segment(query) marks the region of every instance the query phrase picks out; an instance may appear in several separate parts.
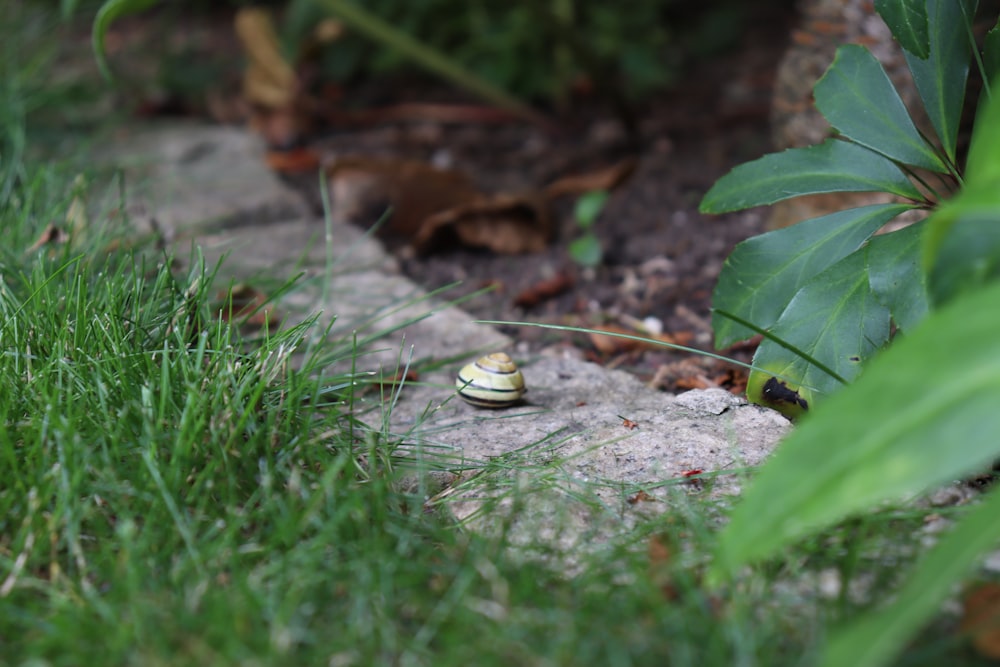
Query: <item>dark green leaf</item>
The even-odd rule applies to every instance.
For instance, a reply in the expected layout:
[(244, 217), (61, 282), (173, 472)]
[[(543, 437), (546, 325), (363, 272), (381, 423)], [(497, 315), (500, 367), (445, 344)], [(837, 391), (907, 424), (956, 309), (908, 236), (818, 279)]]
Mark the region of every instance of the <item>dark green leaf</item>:
[[(736, 314), (765, 330), (773, 326), (794, 295), (814, 276), (858, 249), (876, 231), (890, 220), (911, 207), (898, 204), (881, 204), (843, 211), (805, 221), (789, 227), (753, 237), (739, 244), (727, 258), (714, 291), (713, 307)], [(715, 312), (713, 320), (717, 348), (723, 348), (751, 336), (755, 332)]]
[(713, 575), (729, 576), (745, 563), (771, 556), (790, 542), (885, 500), (900, 498), (960, 477), (990, 463), (1000, 452), (1000, 443), (995, 436), (1000, 429), (1000, 325), (1000, 285), (994, 285), (951, 302), (872, 361), (855, 384), (825, 400), (782, 444), (777, 455), (768, 461), (736, 507), (729, 525), (721, 534)]
[(1000, 81), (1000, 26), (996, 26), (987, 33), (984, 39), (982, 49), (982, 55), (987, 81), (995, 82)]
[(928, 21), (925, 0), (875, 0), (875, 8), (889, 28), (895, 38), (903, 48), (921, 58), (927, 58), (929, 54)]
[(598, 217), (603, 209), (609, 196), (608, 192), (604, 190), (598, 190), (589, 192), (579, 197), (576, 202), (574, 213), (574, 217), (579, 226), (586, 229), (591, 227)]
[(894, 322), (901, 331), (908, 332), (925, 318), (929, 309), (929, 300), (926, 275), (921, 259), (924, 223), (917, 223), (891, 233), (873, 237), (866, 246), (867, 270), (872, 291), (882, 304), (889, 308)]
[(981, 104), (978, 109), (966, 164), (966, 184), (971, 185), (982, 185), (995, 188), (1000, 193), (1000, 87), (1000, 77), (994, 78), (992, 97)]
[(896, 161), (933, 171), (946, 172), (947, 168), (930, 146), (920, 135), (913, 123), (906, 108), (878, 60), (862, 45), (846, 45), (838, 48), (834, 61), (814, 88), (816, 107), (840, 133), (856, 142)]
[(156, 4), (156, 0), (107, 0), (100, 8), (94, 21), (92, 32), (92, 45), (99, 68), (104, 76), (109, 80), (113, 77), (107, 64), (104, 44), (105, 36), (110, 26), (116, 19), (126, 15), (140, 12)]
[(1000, 523), (996, 519), (1000, 509), (1000, 493), (993, 491), (985, 501), (972, 510), (922, 558), (902, 589), (893, 595), (891, 604), (878, 611), (866, 614), (832, 635), (821, 662), (822, 667), (838, 667), (845, 664), (854, 667), (875, 667), (886, 664), (905, 647), (914, 634), (940, 610), (943, 602), (983, 555), (1000, 540)]
[(1000, 278), (1000, 189), (991, 192), (981, 208), (973, 210), (968, 200), (964, 200), (964, 209), (949, 227), (938, 250), (935, 263), (930, 275), (930, 290), (935, 303), (944, 303), (961, 293), (979, 288), (984, 284)]
[(1000, 219), (1000, 95), (993, 95), (992, 99), (980, 105), (967, 160), (965, 185), (958, 195), (942, 204), (929, 219), (923, 252), (923, 266), (931, 272), (931, 292), (936, 301), (941, 302), (994, 274), (997, 258), (996, 237)]
[(926, 111), (949, 159), (955, 160), (958, 130), (964, 98), (971, 53), (962, 4), (970, 17), (974, 14), (976, 0), (927, 0), (927, 11), (930, 28), (930, 57), (922, 58), (903, 51)]
[[(861, 362), (867, 359), (889, 339), (890, 311), (872, 294), (865, 266), (865, 253), (857, 251), (816, 275), (795, 295), (770, 331), (778, 339), (820, 361), (845, 380), (850, 381), (860, 372)], [(794, 378), (796, 384), (809, 389), (810, 398), (830, 394), (842, 386), (841, 381), (784, 346), (766, 339), (758, 348), (753, 361), (754, 365), (764, 368), (771, 374)]]
[(819, 145), (785, 150), (736, 167), (716, 182), (702, 200), (700, 207), (701, 213), (721, 213), (770, 204), (802, 195), (818, 193), (883, 191), (920, 201), (921, 195), (914, 185), (892, 161), (864, 147), (845, 141), (831, 139)]

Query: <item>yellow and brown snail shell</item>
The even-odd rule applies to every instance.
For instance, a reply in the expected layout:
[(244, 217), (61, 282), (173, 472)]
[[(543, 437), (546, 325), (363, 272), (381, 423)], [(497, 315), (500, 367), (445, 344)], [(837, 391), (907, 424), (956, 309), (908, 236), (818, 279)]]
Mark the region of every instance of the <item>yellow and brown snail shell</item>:
[(455, 383), (460, 397), (474, 406), (488, 408), (501, 408), (513, 405), (520, 401), (526, 391), (523, 375), (509, 355), (499, 352), (481, 357), (476, 361), (465, 366), (460, 370)]

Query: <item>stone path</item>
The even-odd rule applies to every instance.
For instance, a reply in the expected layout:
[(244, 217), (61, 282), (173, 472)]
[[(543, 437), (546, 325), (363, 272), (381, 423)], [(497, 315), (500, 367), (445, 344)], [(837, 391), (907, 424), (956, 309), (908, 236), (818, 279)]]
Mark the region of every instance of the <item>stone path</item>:
[[(372, 397), (362, 418), (405, 443), (415, 456), (430, 456), (453, 467), (491, 475), (489, 485), (480, 480), (465, 490), (459, 479), (431, 501), (445, 505), (458, 517), (485, 528), (496, 521), (485, 521), (484, 502), (497, 501), (488, 514), (513, 504), (512, 487), (533, 492), (516, 496), (532, 506), (520, 515), (526, 536), (547, 537), (568, 548), (629, 527), (644, 514), (661, 510), (665, 502), (627, 502), (641, 488), (654, 499), (669, 501), (682, 472), (695, 469), (727, 473), (760, 463), (788, 428), (788, 421), (773, 411), (750, 405), (722, 390), (694, 391), (675, 397), (645, 387), (632, 376), (575, 359), (519, 356), (507, 337), (436, 298), (419, 300), (425, 293), (405, 277), (379, 243), (356, 228), (335, 220), (329, 226), (267, 168), (257, 138), (239, 129), (183, 124), (122, 131), (106, 158), (125, 168), (129, 205), (155, 219), (184, 258), (192, 243), (199, 244), (210, 266), (225, 255), (221, 279), (245, 280), (260, 276), (281, 280), (303, 273), (302, 283), (279, 303), (291, 324), (320, 311), (322, 324), (336, 316), (334, 334), (349, 335), (361, 323), (375, 321), (359, 334), (410, 323), (380, 340), (358, 361), (360, 369), (393, 375), (399, 360), (449, 360), (439, 371), (427, 373), (388, 403)], [(519, 361), (529, 387), (526, 404), (503, 411), (480, 411), (454, 398), (454, 375), (458, 368), (484, 351), (507, 350)], [(739, 490), (739, 475), (719, 474), (703, 493), (733, 493)], [(626, 429), (620, 415), (638, 423), (637, 429)]]

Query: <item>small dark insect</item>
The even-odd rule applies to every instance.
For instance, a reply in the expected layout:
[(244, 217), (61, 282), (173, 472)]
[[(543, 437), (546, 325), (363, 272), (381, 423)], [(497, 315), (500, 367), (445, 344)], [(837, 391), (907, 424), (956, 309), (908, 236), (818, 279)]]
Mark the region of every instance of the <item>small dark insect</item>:
[(701, 469), (690, 469), (692, 470), (687, 470), (680, 472), (681, 476), (688, 478), (701, 474), (704, 471)]
[(794, 405), (798, 405), (804, 410), (808, 410), (808, 402), (800, 396), (798, 392), (789, 388), (786, 383), (772, 376), (765, 383), (762, 390), (762, 394), (765, 399), (773, 403), (786, 403)]

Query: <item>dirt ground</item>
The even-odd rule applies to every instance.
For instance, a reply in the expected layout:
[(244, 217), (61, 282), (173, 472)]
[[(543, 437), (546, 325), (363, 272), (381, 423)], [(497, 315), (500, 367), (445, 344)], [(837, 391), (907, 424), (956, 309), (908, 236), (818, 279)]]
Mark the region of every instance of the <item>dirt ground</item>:
[[(320, 142), (325, 153), (368, 153), (443, 162), (466, 173), (485, 191), (518, 191), (542, 185), (560, 176), (605, 167), (631, 153), (639, 159), (633, 175), (614, 191), (595, 227), (605, 252), (603, 264), (594, 270), (576, 266), (566, 250), (575, 233), (571, 196), (556, 204), (558, 238), (541, 253), (502, 255), (454, 246), (440, 247), (421, 257), (389, 238), (407, 274), (428, 290), (462, 282), (445, 293), (447, 298), (460, 298), (489, 286), (493, 289), (462, 302), (462, 307), (480, 319), (544, 322), (587, 327), (606, 325), (634, 332), (636, 323), (653, 317), (660, 322), (664, 333), (694, 347), (711, 350), (710, 307), (712, 290), (725, 258), (737, 242), (764, 230), (765, 211), (755, 210), (716, 217), (699, 214), (698, 202), (714, 181), (734, 165), (772, 151), (768, 121), (774, 70), (786, 46), (793, 16), (785, 9), (762, 7), (748, 24), (743, 40), (731, 50), (691, 69), (676, 86), (645, 104), (638, 114), (641, 139), (636, 153), (626, 148), (621, 125), (612, 114), (584, 107), (567, 120), (565, 131), (554, 134), (526, 124), (429, 126), (425, 124), (399, 124), (329, 136)], [(636, 347), (593, 340), (584, 335), (535, 328), (503, 326), (527, 350), (563, 345), (594, 361), (629, 370), (667, 390), (719, 385), (740, 390), (742, 376), (727, 365), (662, 348)], [(535, 299), (537, 288), (557, 284), (564, 288), (560, 293)], [(752, 348), (728, 350), (727, 355), (748, 361)]]
[[(491, 290), (462, 301), (461, 306), (479, 319), (543, 322), (586, 327), (609, 326), (637, 334), (637, 324), (661, 325), (664, 336), (694, 347), (711, 351), (710, 304), (713, 287), (726, 256), (739, 241), (763, 231), (766, 211), (756, 210), (716, 217), (700, 215), (697, 204), (715, 180), (732, 167), (772, 150), (768, 120), (775, 69), (789, 39), (795, 17), (787, 2), (751, 3), (741, 40), (726, 51), (691, 65), (675, 85), (635, 109), (637, 132), (630, 142), (619, 118), (593, 100), (576, 100), (570, 113), (553, 114), (558, 131), (519, 121), (496, 123), (435, 123), (404, 121), (359, 128), (332, 127), (307, 139), (311, 146), (325, 155), (372, 155), (442, 163), (465, 174), (484, 192), (519, 192), (540, 187), (560, 177), (602, 169), (631, 157), (637, 160), (633, 175), (614, 190), (594, 228), (604, 250), (604, 262), (595, 269), (581, 269), (568, 255), (568, 245), (578, 231), (572, 218), (573, 197), (563, 197), (554, 204), (556, 236), (543, 252), (508, 256), (448, 244), (418, 257), (402, 239), (386, 239), (409, 276), (429, 291), (460, 281), (442, 296), (456, 300), (489, 286)], [(667, 391), (719, 385), (739, 392), (744, 378), (734, 367), (669, 349), (615, 344), (581, 334), (506, 325), (502, 329), (518, 341), (520, 354), (555, 345), (609, 366), (627, 369)], [(374, 81), (374, 106), (391, 106), (439, 95), (440, 91)], [(746, 362), (751, 346), (724, 352)], [(141, 33), (123, 22), (122, 33), (136, 40)], [(356, 98), (367, 91), (344, 91)], [(232, 34), (217, 43), (232, 44)]]

